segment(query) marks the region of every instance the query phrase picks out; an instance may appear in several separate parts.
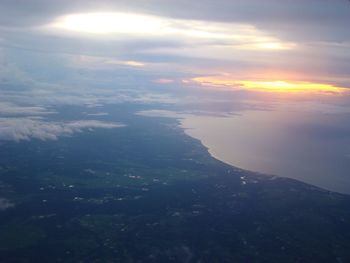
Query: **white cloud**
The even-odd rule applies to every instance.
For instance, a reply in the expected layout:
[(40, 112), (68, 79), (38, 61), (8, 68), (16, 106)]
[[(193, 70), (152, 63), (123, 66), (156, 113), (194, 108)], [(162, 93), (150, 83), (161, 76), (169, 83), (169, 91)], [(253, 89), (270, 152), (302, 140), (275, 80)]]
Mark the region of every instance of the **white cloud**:
[(155, 38), (168, 38), (181, 39), (193, 42), (194, 40), (205, 41), (218, 41), (227, 45), (234, 45), (240, 49), (267, 50), (274, 50), (293, 49), (296, 45), (293, 43), (285, 42), (265, 32), (250, 24), (242, 23), (235, 23), (211, 22), (200, 20), (177, 19), (133, 13), (109, 12), (98, 12), (96, 13), (87, 13), (67, 14), (56, 19), (51, 23), (42, 27), (45, 31), (56, 34), (65, 34), (73, 32), (75, 33), (70, 35), (76, 37), (78, 33), (91, 37), (104, 35), (110, 37), (125, 38), (129, 39), (133, 37), (150, 39)]
[(15, 116), (22, 115), (28, 116), (39, 115), (44, 115), (49, 114), (54, 112), (48, 110), (41, 106), (21, 106), (8, 102), (1, 102), (0, 100), (0, 116), (10, 116), (17, 115)]
[(34, 139), (47, 140), (57, 140), (61, 136), (70, 136), (75, 133), (81, 132), (86, 129), (104, 128), (105, 129), (124, 127), (125, 125), (119, 123), (115, 123), (105, 122), (94, 120), (81, 120), (69, 122), (51, 122), (45, 121), (39, 118), (0, 118), (0, 140), (12, 140), (17, 141)]

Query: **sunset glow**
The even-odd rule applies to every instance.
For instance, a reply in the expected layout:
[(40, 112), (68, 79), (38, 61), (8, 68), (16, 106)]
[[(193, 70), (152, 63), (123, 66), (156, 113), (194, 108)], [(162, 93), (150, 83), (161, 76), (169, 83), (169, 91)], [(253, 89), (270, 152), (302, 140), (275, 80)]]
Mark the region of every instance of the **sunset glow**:
[(272, 51), (285, 50), (291, 50), (296, 48), (296, 45), (297, 44), (285, 42), (287, 43), (276, 41), (278, 42), (258, 42), (254, 44), (249, 44), (243, 45), (240, 47), (241, 49), (258, 50)]
[(297, 82), (275, 81), (239, 81), (238, 83), (243, 87), (247, 89), (263, 90), (267, 90), (281, 92), (334, 92), (338, 93), (344, 91), (344, 88), (328, 84), (317, 83), (303, 82)]
[(203, 85), (210, 86), (219, 86), (226, 87), (259, 91), (274, 92), (304, 93), (324, 92), (327, 93), (339, 93), (344, 92), (348, 89), (330, 84), (318, 83), (307, 82), (287, 81), (261, 81), (239, 80), (235, 80), (218, 78), (210, 77), (200, 77), (192, 79), (192, 80)]
[(350, 0), (78, 0), (0, 0), (0, 262), (127, 262), (178, 263), (253, 262), (288, 263), (350, 262)]

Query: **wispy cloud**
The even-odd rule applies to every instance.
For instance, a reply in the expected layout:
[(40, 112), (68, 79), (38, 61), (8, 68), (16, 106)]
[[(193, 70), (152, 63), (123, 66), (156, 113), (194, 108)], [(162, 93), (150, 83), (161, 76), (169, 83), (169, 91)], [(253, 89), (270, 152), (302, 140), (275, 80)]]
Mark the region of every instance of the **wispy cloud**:
[(0, 118), (0, 140), (10, 140), (17, 141), (34, 139), (47, 140), (57, 140), (61, 136), (70, 136), (76, 133), (82, 132), (83, 130), (104, 129), (120, 128), (126, 126), (119, 123), (104, 122), (95, 120), (81, 120), (69, 122), (52, 122), (46, 121), (40, 118), (33, 118)]
[[(44, 32), (55, 34), (63, 34), (67, 37), (75, 37), (80, 33), (80, 37), (85, 37), (94, 38), (96, 34), (100, 38), (116, 39), (119, 41), (123, 39), (166, 39), (182, 40), (183, 44), (195, 42), (197, 46), (202, 44), (225, 45), (229, 45), (234, 48), (253, 50), (264, 50), (268, 51), (290, 49), (295, 48), (296, 44), (283, 41), (277, 37), (267, 33), (250, 24), (240, 23), (209, 22), (204, 20), (177, 19), (166, 17), (133, 13), (109, 12), (97, 12), (93, 13), (81, 13), (64, 15), (56, 19), (51, 23), (43, 27)], [(74, 34), (67, 34), (70, 32), (74, 32)]]
[(0, 198), (0, 211), (2, 211), (7, 210), (7, 209), (15, 206), (15, 204), (9, 200), (4, 198)]
[(54, 111), (48, 110), (44, 107), (40, 106), (20, 106), (10, 102), (1, 102), (0, 100), (0, 116), (22, 116), (45, 115), (53, 113), (55, 113)]

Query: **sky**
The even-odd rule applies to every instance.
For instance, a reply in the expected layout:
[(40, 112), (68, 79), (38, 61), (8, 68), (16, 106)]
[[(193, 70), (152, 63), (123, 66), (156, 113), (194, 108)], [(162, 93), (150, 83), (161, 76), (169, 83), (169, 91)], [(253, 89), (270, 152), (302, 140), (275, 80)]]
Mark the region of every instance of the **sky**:
[[(5, 141), (18, 142), (36, 139), (48, 141), (96, 129), (122, 129), (126, 124), (108, 117), (103, 106), (124, 103), (148, 105), (152, 115), (178, 118), (188, 134), (202, 141), (213, 156), (231, 164), (249, 170), (286, 176), (339, 192), (350, 193), (349, 161), (350, 151), (350, 33), (350, 2), (346, 0), (206, 0), (199, 1), (179, 0), (136, 0), (130, 1), (80, 0), (0, 0), (0, 145)], [(63, 118), (59, 111), (67, 105), (83, 106), (85, 117)], [(0, 200), (0, 208), (13, 205)]]
[[(230, 112), (254, 108), (269, 109), (277, 102), (306, 101), (313, 105), (315, 100), (334, 107), (348, 107), (350, 82), (350, 54), (349, 50), (350, 40), (350, 2), (345, 0), (283, 0), (235, 0), (201, 1), (137, 0), (133, 1), (51, 0), (1, 0), (0, 5), (0, 116), (3, 127), (10, 127), (12, 118), (14, 127), (20, 123), (16, 118), (26, 118), (29, 126), (35, 124), (42, 127), (42, 122), (53, 114), (52, 106), (65, 104), (89, 106), (120, 102), (177, 104), (194, 110)], [(8, 128), (3, 138), (22, 138), (8, 135)]]
[(144, 71), (163, 84), (169, 84), (173, 81), (191, 81), (197, 84), (221, 85), (228, 82), (228, 86), (250, 86), (246, 81), (292, 81), (319, 83), (349, 89), (349, 43), (350, 3), (345, 0), (318, 0), (300, 1), (257, 0), (183, 1), (154, 0), (132, 1), (46, 1), (32, 0), (12, 1), (2, 0), (0, 24), (1, 74), (5, 75), (10, 71), (14, 71), (16, 79), (22, 74), (28, 74), (35, 79), (50, 78), (48, 64), (59, 78), (75, 78), (67, 73), (70, 68), (86, 70), (119, 70), (120, 67), (127, 71), (136, 70), (140, 75), (145, 75)]

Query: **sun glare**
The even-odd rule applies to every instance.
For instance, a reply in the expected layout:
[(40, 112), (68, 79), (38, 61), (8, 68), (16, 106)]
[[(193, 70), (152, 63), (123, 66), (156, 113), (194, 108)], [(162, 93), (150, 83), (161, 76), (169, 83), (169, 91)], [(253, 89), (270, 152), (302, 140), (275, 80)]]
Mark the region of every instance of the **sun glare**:
[(167, 37), (172, 36), (191, 39), (216, 39), (225, 41), (229, 44), (232, 44), (232, 48), (269, 51), (280, 50), (285, 50), (295, 48), (291, 43), (286, 43), (274, 37), (270, 36), (251, 25), (238, 23), (222, 23), (194, 20), (186, 20), (169, 18), (144, 14), (113, 12), (96, 12), (92, 13), (85, 13), (69, 14), (59, 17), (44, 28), (52, 30), (56, 33), (62, 31), (84, 33), (96, 35), (141, 35), (149, 37)]
[(203, 85), (212, 86), (217, 86), (249, 90), (271, 92), (299, 93), (327, 92), (325, 93), (339, 93), (347, 91), (347, 89), (342, 87), (334, 86), (336, 85), (318, 83), (306, 82), (300, 82), (292, 81), (294, 82), (284, 81), (265, 81), (233, 80), (227, 79), (208, 77), (200, 77), (192, 79), (192, 80)]
[(281, 92), (330, 92), (341, 93), (344, 88), (339, 87), (329, 84), (316, 83), (304, 82), (297, 82), (275, 81), (239, 81), (238, 83), (244, 88), (248, 89), (263, 90), (267, 90)]
[(144, 15), (123, 13), (108, 13), (105, 12), (101, 13), (95, 13), (73, 14), (64, 16), (60, 18), (50, 26), (57, 28), (70, 31), (74, 31), (86, 33), (101, 34), (117, 33), (136, 34), (148, 34), (159, 31), (164, 26), (162, 20), (156, 17)]
[(295, 46), (295, 44), (290, 43), (272, 42), (267, 42), (265, 43), (260, 43), (256, 45), (257, 48), (269, 50), (276, 50), (293, 49)]

